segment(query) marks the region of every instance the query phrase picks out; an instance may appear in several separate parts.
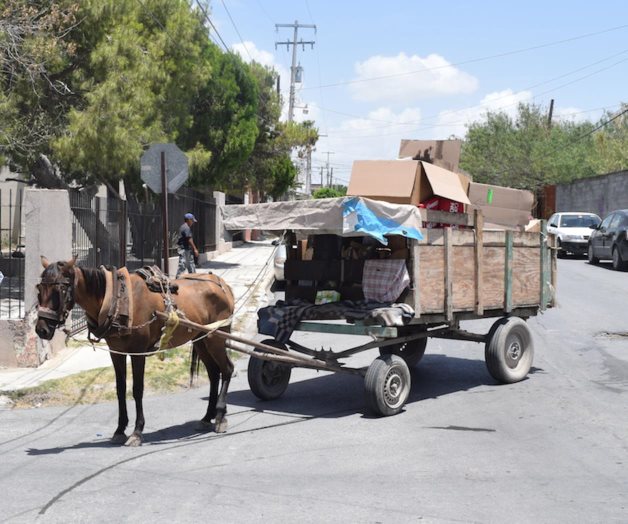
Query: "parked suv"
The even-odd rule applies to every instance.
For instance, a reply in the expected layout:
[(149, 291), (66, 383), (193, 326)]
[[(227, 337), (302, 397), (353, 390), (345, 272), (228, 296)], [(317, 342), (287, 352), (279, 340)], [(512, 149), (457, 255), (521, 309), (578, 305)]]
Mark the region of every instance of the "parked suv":
[(627, 239), (628, 221), (628, 209), (613, 211), (602, 221), (600, 225), (592, 230), (588, 245), (588, 259), (590, 264), (597, 264), (600, 259), (608, 259), (612, 260), (612, 267), (616, 270), (623, 270), (627, 269), (628, 253), (628, 243)]
[(576, 255), (583, 255), (587, 253), (588, 243), (592, 230), (591, 228), (599, 225), (601, 221), (599, 216), (592, 213), (570, 212), (560, 212), (551, 216), (548, 222), (548, 232), (557, 236), (558, 242), (558, 257), (563, 257), (568, 253), (572, 253)]

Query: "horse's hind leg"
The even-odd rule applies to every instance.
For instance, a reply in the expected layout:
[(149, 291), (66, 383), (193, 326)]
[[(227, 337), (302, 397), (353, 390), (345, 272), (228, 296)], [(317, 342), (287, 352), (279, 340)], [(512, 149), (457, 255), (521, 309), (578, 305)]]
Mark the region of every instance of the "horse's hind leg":
[(211, 420), (216, 417), (216, 407), (218, 396), (218, 392), (220, 376), (220, 371), (213, 359), (210, 356), (206, 348), (203, 340), (194, 343), (194, 350), (199, 358), (203, 363), (207, 371), (210, 384), (209, 398), (207, 410), (205, 416), (200, 420), (201, 429), (205, 429), (211, 427)]
[(128, 416), (126, 404), (126, 355), (122, 355), (110, 353), (111, 358), (115, 373), (116, 381), (116, 390), (119, 410), (118, 425), (111, 440), (115, 444), (121, 444), (125, 443), (127, 438), (125, 432), (128, 422)]
[(145, 422), (143, 411), (143, 402), (144, 382), (145, 366), (146, 356), (131, 356), (133, 380), (133, 395), (136, 407), (136, 421), (134, 431), (125, 443), (126, 446), (136, 447), (142, 445), (142, 433), (144, 428)]
[(216, 409), (215, 430), (218, 434), (227, 431), (227, 420), (226, 415), (227, 409), (226, 398), (230, 381), (234, 368), (233, 364), (228, 355), (225, 345), (225, 341), (217, 337), (213, 337), (207, 340), (206, 347), (215, 363), (219, 368), (222, 380), (219, 394), (217, 400)]

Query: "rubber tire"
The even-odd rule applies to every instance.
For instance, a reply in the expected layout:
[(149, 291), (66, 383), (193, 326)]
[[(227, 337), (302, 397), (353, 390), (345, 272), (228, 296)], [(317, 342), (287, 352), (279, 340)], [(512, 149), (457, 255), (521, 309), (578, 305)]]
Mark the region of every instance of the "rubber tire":
[(612, 252), (612, 266), (614, 270), (619, 271), (625, 271), (626, 267), (626, 262), (622, 258), (617, 246), (614, 246)]
[(403, 408), (409, 396), (411, 385), (410, 371), (403, 358), (391, 354), (381, 356), (374, 360), (368, 368), (365, 378), (365, 395), (367, 406), (374, 414), (382, 416), (390, 416), (399, 413)]
[(599, 258), (593, 256), (593, 248), (591, 244), (588, 245), (587, 256), (589, 264), (593, 265), (597, 265), (599, 262)]
[(561, 258), (560, 259), (566, 258), (567, 254), (567, 252), (562, 249), (561, 246), (561, 242), (559, 239), (557, 242), (557, 258)]
[[(485, 346), (485, 360), (487, 368), (491, 376), (500, 383), (513, 383), (523, 380), (528, 374), (531, 367), (534, 355), (534, 348), (531, 333), (525, 321), (518, 317), (508, 317), (497, 320), (489, 332)], [(515, 355), (509, 354), (510, 350), (515, 351)]]
[(403, 358), (409, 368), (416, 366), (424, 356), (427, 344), (427, 337), (414, 340), (401, 344), (397, 344), (379, 348), (380, 355), (382, 356), (392, 354), (397, 355)]
[[(290, 380), (291, 372), (291, 367), (283, 364), (264, 360), (251, 356), (248, 364), (247, 375), (249, 386), (254, 395), (263, 400), (273, 400), (280, 397), (286, 390)], [(287, 349), (285, 345), (278, 342), (273, 339), (267, 339), (261, 343), (282, 349)], [(263, 352), (260, 350), (256, 349), (255, 351)]]

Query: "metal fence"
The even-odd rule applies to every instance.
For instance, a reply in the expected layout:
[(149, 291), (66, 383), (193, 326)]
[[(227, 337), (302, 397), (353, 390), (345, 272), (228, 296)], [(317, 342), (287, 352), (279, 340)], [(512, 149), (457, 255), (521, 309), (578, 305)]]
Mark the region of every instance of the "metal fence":
[(24, 304), (24, 288), (25, 284), (24, 273), (25, 269), (24, 248), (24, 241), (22, 225), (22, 189), (0, 189), (0, 270), (1, 274), (0, 281), (0, 319), (22, 319), (25, 313)]
[[(128, 195), (128, 217), (130, 234), (127, 249), (127, 268), (134, 269), (147, 265), (161, 265), (163, 253), (163, 241), (162, 208), (159, 196), (148, 194), (143, 199)], [(179, 228), (183, 222), (185, 213), (192, 212), (198, 221), (193, 230), (193, 238), (200, 252), (214, 251), (216, 247), (215, 225), (216, 209), (215, 199), (208, 195), (188, 188), (181, 188), (177, 193), (168, 195), (168, 204), (169, 256), (177, 256), (177, 244)]]
[[(121, 267), (125, 265), (127, 221), (126, 216), (126, 201), (113, 197), (99, 197), (83, 191), (70, 190), (69, 194), (71, 210), (73, 214), (72, 229), (72, 237), (73, 253), (78, 256), (78, 263), (83, 266), (90, 267), (97, 267), (101, 265)], [(78, 306), (72, 310), (71, 329), (73, 333), (80, 331), (86, 327), (85, 315)]]

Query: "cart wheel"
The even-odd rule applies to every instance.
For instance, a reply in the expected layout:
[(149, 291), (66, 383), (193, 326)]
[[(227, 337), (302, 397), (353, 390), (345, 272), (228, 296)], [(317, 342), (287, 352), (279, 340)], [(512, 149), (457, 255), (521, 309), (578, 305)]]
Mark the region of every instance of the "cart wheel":
[(409, 395), (411, 384), (410, 372), (403, 358), (393, 354), (381, 356), (374, 360), (368, 369), (365, 378), (365, 385), (366, 401), (369, 408), (378, 415), (387, 416), (393, 415), (401, 411)]
[(532, 364), (534, 353), (534, 349), (530, 331), (525, 321), (517, 317), (509, 317), (498, 320), (492, 327), (489, 333), (485, 347), (485, 359), (488, 370), (492, 377), (503, 383), (514, 383), (522, 380), (527, 376)]
[[(247, 373), (248, 381), (251, 390), (256, 396), (262, 400), (272, 400), (280, 397), (285, 391), (289, 383), (291, 372), (291, 367), (277, 362), (273, 362), (264, 360), (252, 356), (249, 360)], [(286, 346), (272, 339), (268, 339), (261, 343), (282, 349), (286, 349)]]
[(405, 343), (382, 347), (379, 350), (381, 356), (391, 354), (397, 355), (403, 358), (409, 368), (416, 366), (421, 360), (425, 353), (427, 342), (427, 337), (419, 339), (413, 340)]

